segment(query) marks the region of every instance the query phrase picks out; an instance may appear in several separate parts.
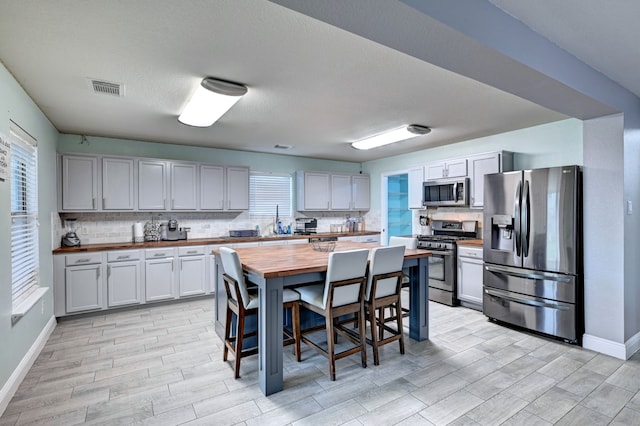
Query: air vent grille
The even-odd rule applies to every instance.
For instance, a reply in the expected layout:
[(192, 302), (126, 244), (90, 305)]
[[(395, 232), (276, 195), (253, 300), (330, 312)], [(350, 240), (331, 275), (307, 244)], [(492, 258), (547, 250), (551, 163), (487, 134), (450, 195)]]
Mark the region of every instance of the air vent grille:
[(121, 84), (105, 81), (99, 80), (95, 80), (91, 79), (90, 82), (93, 90), (95, 94), (102, 94), (115, 96), (120, 97), (124, 95), (123, 87)]

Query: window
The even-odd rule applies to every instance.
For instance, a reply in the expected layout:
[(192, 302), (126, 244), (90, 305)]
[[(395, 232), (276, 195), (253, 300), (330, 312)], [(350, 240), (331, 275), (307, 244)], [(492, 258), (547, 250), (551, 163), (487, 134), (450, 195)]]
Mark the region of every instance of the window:
[(255, 172), (250, 174), (250, 216), (253, 218), (275, 217), (277, 208), (280, 217), (292, 217), (292, 175)]
[(39, 286), (38, 228), (37, 174), (37, 141), (12, 121), (10, 125), (11, 163), (10, 179), (11, 195), (11, 250), (12, 296), (13, 314), (20, 310), (26, 300), (38, 290)]

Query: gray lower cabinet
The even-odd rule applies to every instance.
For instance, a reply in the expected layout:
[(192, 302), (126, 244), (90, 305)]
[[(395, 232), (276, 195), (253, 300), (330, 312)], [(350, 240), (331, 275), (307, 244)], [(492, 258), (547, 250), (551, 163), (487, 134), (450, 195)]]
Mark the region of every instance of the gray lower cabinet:
[(187, 296), (202, 295), (207, 292), (207, 259), (205, 255), (205, 246), (200, 247), (183, 247), (179, 248), (179, 255), (178, 259), (179, 267), (179, 297)]
[(90, 255), (69, 255), (65, 257), (64, 280), (64, 287), (65, 313), (74, 313), (103, 309), (103, 297), (102, 256), (98, 254)]
[(482, 311), (483, 295), (482, 297), (483, 287), (483, 247), (458, 246), (457, 275), (458, 297), (462, 305)]
[(107, 252), (107, 283), (108, 307), (116, 307), (141, 303), (141, 276), (140, 253), (138, 250), (125, 250), (121, 251)]
[(147, 249), (145, 255), (145, 298), (146, 302), (172, 299), (176, 296), (175, 287), (174, 248), (168, 249)]

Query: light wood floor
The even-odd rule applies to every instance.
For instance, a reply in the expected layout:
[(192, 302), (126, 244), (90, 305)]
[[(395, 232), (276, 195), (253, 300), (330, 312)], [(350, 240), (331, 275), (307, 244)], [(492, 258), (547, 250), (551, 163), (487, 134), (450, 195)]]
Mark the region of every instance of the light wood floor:
[(242, 360), (242, 378), (234, 381), (230, 364), (222, 362), (222, 343), (213, 330), (213, 300), (209, 299), (61, 321), (0, 420), (0, 425), (42, 424), (47, 425), (102, 424), (301, 425), (333, 424), (480, 425), (566, 424), (573, 425), (640, 424), (640, 355), (625, 362), (576, 347), (511, 330), (487, 321), (480, 312), (431, 303), (431, 340), (420, 343), (407, 339), (407, 353), (400, 357), (397, 345), (387, 345), (382, 352), (380, 366), (374, 366), (369, 350), (369, 368), (361, 369), (357, 355), (338, 362), (337, 381), (330, 382), (326, 360), (303, 344), (303, 362), (296, 363), (289, 347), (285, 348), (285, 390), (266, 398), (257, 386), (257, 356)]

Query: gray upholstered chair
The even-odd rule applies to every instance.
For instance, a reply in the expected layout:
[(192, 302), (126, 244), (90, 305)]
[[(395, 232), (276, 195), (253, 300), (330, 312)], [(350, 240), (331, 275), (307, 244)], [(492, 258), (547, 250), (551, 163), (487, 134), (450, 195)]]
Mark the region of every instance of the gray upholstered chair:
[[(227, 304), (225, 328), (223, 360), (227, 361), (229, 351), (235, 357), (234, 370), (234, 375), (236, 379), (240, 377), (240, 362), (243, 356), (249, 356), (257, 353), (257, 346), (249, 349), (243, 349), (243, 342), (245, 338), (258, 335), (256, 331), (245, 334), (245, 320), (247, 316), (258, 314), (258, 295), (255, 289), (249, 289), (244, 275), (239, 257), (235, 250), (225, 247), (220, 247), (220, 255), (224, 271), (223, 277), (227, 296)], [(284, 289), (283, 296), (283, 307), (292, 311), (292, 332), (283, 329), (288, 338), (284, 344), (294, 344), (294, 351), (297, 361), (300, 361), (299, 301), (300, 295), (295, 291), (288, 289)], [(236, 317), (236, 325), (234, 335), (231, 334), (233, 313)]]
[[(360, 352), (362, 367), (366, 368), (366, 344), (364, 314), (364, 296), (369, 249), (329, 253), (328, 268), (325, 282), (296, 288), (301, 298), (301, 307), (312, 311), (320, 315), (324, 316), (327, 339), (327, 349), (319, 345), (308, 338), (305, 334), (316, 330), (306, 330), (301, 333), (302, 341), (329, 359), (329, 371), (331, 381), (335, 380), (335, 360)], [(355, 345), (339, 353), (335, 353), (335, 340), (336, 332)], [(340, 316), (355, 314), (357, 323), (357, 329), (349, 329), (338, 320)]]
[[(365, 294), (365, 307), (366, 317), (370, 324), (371, 336), (367, 341), (373, 347), (374, 365), (379, 365), (379, 346), (398, 341), (401, 354), (404, 354), (404, 338), (402, 316), (396, 313), (402, 312), (401, 297), (402, 279), (403, 275), (402, 270), (405, 250), (404, 246), (390, 246), (388, 247), (379, 247), (372, 250)], [(390, 307), (391, 317), (385, 317), (385, 310)], [(395, 328), (389, 327), (386, 323), (395, 321)], [(390, 337), (385, 337), (384, 331), (390, 333)]]

